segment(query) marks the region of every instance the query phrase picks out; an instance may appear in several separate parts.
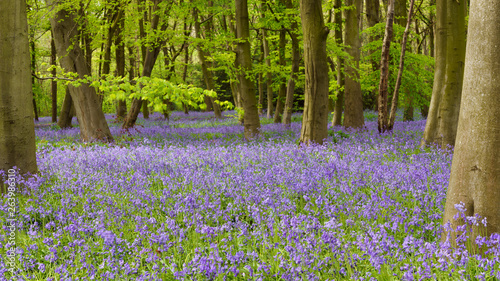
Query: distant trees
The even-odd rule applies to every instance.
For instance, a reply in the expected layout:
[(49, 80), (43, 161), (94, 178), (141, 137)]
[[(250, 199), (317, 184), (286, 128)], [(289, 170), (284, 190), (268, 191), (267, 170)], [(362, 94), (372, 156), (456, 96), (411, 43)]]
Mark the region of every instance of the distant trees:
[[(475, 229), (471, 242), (479, 234), (484, 237), (493, 233), (500, 233), (500, 86), (498, 79), (500, 75), (500, 54), (498, 50), (500, 43), (500, 1), (475, 0), (471, 2), (468, 32), (467, 52), (465, 59), (465, 70), (461, 106), (450, 179), (447, 193), (444, 217), (444, 223), (450, 222), (454, 230), (457, 225), (464, 224), (462, 219), (455, 220), (454, 217), (457, 212), (455, 205), (463, 202), (466, 209), (465, 216), (479, 215), (487, 220), (486, 231), (481, 231), (482, 225)], [(452, 233), (452, 239), (458, 234)]]
[[(37, 173), (37, 167), (35, 151), (35, 137), (33, 115), (29, 44), (28, 39), (28, 29), (26, 13), (26, 6), (24, 1), (10, 0), (2, 0), (0, 4), (0, 169), (6, 172), (14, 167), (18, 168), (22, 174), (27, 173)], [(0, 176), (0, 188), (4, 184)]]

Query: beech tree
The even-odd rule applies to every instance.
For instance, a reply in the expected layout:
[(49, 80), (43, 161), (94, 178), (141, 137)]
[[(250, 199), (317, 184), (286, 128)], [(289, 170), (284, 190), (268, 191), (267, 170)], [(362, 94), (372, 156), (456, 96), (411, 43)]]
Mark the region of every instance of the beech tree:
[(422, 142), (423, 146), (434, 143), (444, 148), (449, 145), (454, 145), (456, 136), (462, 89), (466, 43), (466, 33), (465, 20), (467, 9), (467, 5), (466, 1), (445, 0), (436, 0), (437, 31), (436, 38), (436, 60), (433, 90), (427, 121)]
[[(82, 79), (91, 74), (87, 61), (78, 41), (79, 31), (79, 27), (76, 18), (75, 12), (66, 7), (67, 3), (61, 3), (58, 10), (55, 15), (50, 21), (52, 28), (56, 50), (62, 68), (67, 72), (77, 73)], [(68, 85), (80, 126), (81, 137), (83, 141), (114, 141), (110, 131), (103, 112), (101, 108), (101, 104), (94, 88), (87, 84), (83, 83), (78, 87)], [(48, 1), (52, 4), (56, 4), (56, 2)]]
[(361, 14), (361, 6), (362, 0), (347, 0), (346, 5), (351, 7), (345, 11), (345, 43), (347, 46), (347, 52), (351, 58), (352, 62), (345, 65), (345, 100), (344, 123), (344, 127), (360, 128), (364, 126), (364, 122), (362, 96), (361, 87), (359, 79), (359, 73), (360, 49), (359, 26)]
[(252, 70), (252, 60), (250, 51), (249, 32), (249, 20), (247, 0), (235, 0), (236, 5), (236, 38), (239, 39), (236, 50), (236, 65), (239, 71), (239, 89), (243, 105), (244, 114), (243, 118), (244, 128), (244, 134), (246, 139), (252, 139), (258, 135), (260, 128), (260, 121), (257, 108), (257, 102), (255, 94), (255, 87), (248, 75)]
[[(486, 234), (500, 233), (500, 86), (498, 79), (500, 72), (500, 54), (497, 49), (500, 44), (500, 1), (476, 0), (471, 2), (470, 10), (467, 47), (463, 88), (457, 134), (444, 214), (444, 223), (451, 222), (453, 229), (464, 221), (453, 219), (457, 211), (454, 204), (464, 203), (466, 209), (465, 216), (479, 215), (487, 219)], [(486, 236), (483, 231), (480, 236)]]
[(327, 138), (329, 81), (327, 60), (326, 47), (326, 41), (329, 31), (325, 26), (323, 16), (321, 0), (300, 0), (300, 6), (304, 46), (305, 80), (305, 101), (302, 125), (301, 131), (300, 142), (307, 144), (313, 143), (322, 144), (324, 139)]
[[(19, 168), (21, 174), (37, 172), (35, 137), (33, 115), (29, 44), (28, 39), (28, 30), (25, 1), (9, 0), (1, 0), (0, 5), (0, 170), (6, 171), (15, 167)], [(0, 188), (4, 184), (0, 176)]]

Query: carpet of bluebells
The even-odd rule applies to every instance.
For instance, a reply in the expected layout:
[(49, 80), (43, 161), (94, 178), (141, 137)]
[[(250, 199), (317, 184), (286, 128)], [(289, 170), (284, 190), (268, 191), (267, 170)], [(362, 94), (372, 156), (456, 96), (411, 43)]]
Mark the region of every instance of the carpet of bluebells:
[[(155, 113), (147, 120), (141, 119), (135, 128), (125, 132), (108, 116), (115, 144), (81, 143), (78, 128), (59, 130), (44, 118), (37, 124), (37, 157), (40, 173), (33, 177), (16, 179), (28, 189), (18, 195), (17, 269), (13, 277), (8, 270), (6, 258), (8, 228), (4, 225), (0, 231), (0, 280), (426, 280), (500, 280), (500, 236), (478, 237), (477, 242), (488, 248), (484, 255), (475, 254), (467, 244), (468, 227), (461, 228), (457, 247), (441, 242), (442, 216), (453, 151), (418, 147), (426, 121), (396, 122), (394, 133), (378, 135), (374, 112), (367, 112), (366, 131), (347, 131), (342, 128), (331, 128), (327, 142), (321, 146), (300, 146), (297, 141), (300, 131), (300, 115), (294, 115), (292, 126), (286, 127), (263, 118), (260, 138), (250, 141), (243, 140), (243, 127), (231, 116), (216, 121), (209, 113), (192, 112), (188, 115), (175, 111), (167, 121)], [(5, 222), (8, 207), (5, 198), (0, 203), (0, 216)], [(464, 220), (471, 224), (482, 224), (470, 216)]]

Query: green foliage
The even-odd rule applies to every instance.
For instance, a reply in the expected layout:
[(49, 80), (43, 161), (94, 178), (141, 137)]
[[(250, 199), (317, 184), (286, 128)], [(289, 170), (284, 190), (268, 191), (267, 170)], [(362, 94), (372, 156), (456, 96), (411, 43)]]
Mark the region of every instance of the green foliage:
[[(414, 106), (428, 105), (432, 94), (434, 59), (428, 56), (411, 52), (411, 40), (408, 40), (407, 49), (405, 55), (405, 63), (399, 95), (399, 100), (400, 104), (404, 104), (408, 97), (412, 97)], [(371, 66), (371, 61), (380, 62), (382, 46), (385, 28), (385, 23), (379, 23), (373, 27), (365, 29), (362, 33), (371, 36), (377, 36), (379, 39), (364, 45), (362, 51), (366, 55), (362, 56), (363, 60), (360, 65), (361, 76), (361, 84), (363, 93), (366, 94), (377, 92), (380, 79), (380, 69), (373, 70)], [(404, 32), (404, 28), (394, 23), (394, 34), (393, 43), (391, 41), (389, 71), (389, 92), (392, 96), (399, 68), (399, 62), (401, 51), (401, 47), (400, 43)], [(417, 34), (411, 33), (410, 36), (415, 37)]]

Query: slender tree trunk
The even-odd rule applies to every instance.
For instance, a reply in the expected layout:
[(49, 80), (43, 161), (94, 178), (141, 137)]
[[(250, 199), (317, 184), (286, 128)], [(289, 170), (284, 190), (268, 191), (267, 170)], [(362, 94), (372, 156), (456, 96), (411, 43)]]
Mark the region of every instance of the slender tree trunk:
[[(117, 25), (115, 33), (116, 35), (115, 44), (116, 48), (115, 52), (116, 62), (116, 72), (118, 77), (125, 77), (125, 46), (123, 40), (123, 34), (124, 29), (125, 19), (123, 12), (118, 13), (119, 18), (117, 20)], [(121, 120), (125, 117), (127, 109), (126, 100), (118, 100), (116, 104), (116, 117)]]
[[(114, 141), (99, 102), (95, 89), (87, 84), (83, 84), (77, 88), (69, 84), (70, 91), (75, 108), (76, 113), (80, 126), (81, 137), (83, 141)], [(61, 66), (68, 72), (73, 72), (78, 73), (79, 77), (83, 78), (87, 75), (91, 74), (83, 53), (78, 43), (75, 42), (78, 37), (78, 26), (75, 20), (75, 15), (63, 9), (59, 11), (51, 21), (57, 53), (60, 59)]]
[(266, 82), (267, 104), (267, 118), (272, 118), (274, 109), (273, 106), (273, 99), (272, 78), (271, 66), (270, 53), (270, 49), (269, 44), (267, 38), (267, 32), (268, 31), (264, 30), (262, 31), (263, 35), (263, 39), (262, 37), (264, 53), (265, 61), (267, 67), (266, 78)]
[(305, 81), (305, 102), (301, 132), (300, 142), (307, 144), (313, 143), (322, 144), (328, 135), (327, 129), (328, 121), (328, 105), (329, 83), (326, 49), (326, 41), (329, 31), (324, 24), (321, 0), (300, 0), (300, 6), (304, 45)]
[[(37, 172), (35, 137), (33, 117), (32, 98), (32, 92), (28, 30), (25, 1), (0, 1), (0, 119), (0, 170), (7, 172), (15, 166), (19, 169), (21, 174)], [(20, 186), (3, 188), (3, 180), (0, 176), (0, 192), (14, 192)]]
[[(288, 80), (286, 91), (286, 99), (284, 109), (283, 120), (283, 124), (287, 125), (291, 125), (291, 116), (293, 112), (293, 108), (295, 89), (295, 83), (298, 78), (299, 69), (300, 65), (301, 53), (300, 51), (299, 40), (297, 36), (298, 30), (298, 25), (297, 21), (291, 18), (291, 26), (289, 34), (291, 38), (292, 44), (292, 67), (290, 77)], [(293, 5), (291, 1), (286, 1), (287, 9), (293, 9)]]
[[(284, 116), (285, 107), (287, 92), (287, 87), (285, 79), (280, 79), (280, 87), (278, 97), (276, 104), (276, 108), (273, 121), (275, 123), (281, 123)], [(285, 55), (286, 51), (286, 31), (282, 29), (279, 33), (279, 63), (281, 67), (285, 67), (286, 65)], [(293, 92), (292, 94), (292, 105), (293, 103)], [(294, 51), (292, 49), (292, 54)]]
[[(162, 46), (161, 42), (155, 42), (155, 44), (146, 49), (144, 61), (143, 66), (142, 77), (150, 77), (154, 67), (155, 63), (160, 51)], [(133, 99), (130, 109), (126, 117), (122, 126), (123, 129), (128, 129), (134, 126), (143, 103), (143, 99)], [(151, 21), (151, 29), (155, 30), (159, 28), (159, 15), (155, 14)], [(160, 29), (163, 31), (166, 28), (164, 24)]]
[[(206, 59), (206, 53), (200, 44), (197, 44), (197, 49), (202, 68), (203, 75), (206, 86), (208, 90), (215, 90), (215, 83), (213, 78), (213, 74), (211, 70), (209, 70), (209, 64)], [(207, 106), (207, 110), (212, 109), (216, 118), (222, 118), (220, 107), (214, 102), (213, 98), (206, 96), (205, 98)], [(195, 30), (196, 38), (201, 39), (201, 32), (200, 23), (198, 20), (198, 9), (194, 8), (193, 11), (193, 16), (195, 20)]]
[[(31, 64), (31, 73), (36, 73), (36, 49), (34, 35), (33, 31), (31, 31), (29, 36), (30, 40), (29, 44), (30, 44)], [(32, 100), (34, 111), (34, 119), (39, 122), (38, 110), (35, 97), (35, 94), (32, 90)], [(32, 74), (31, 78), (32, 86), (36, 85), (35, 84), (35, 78)]]
[(67, 86), (66, 91), (66, 92), (61, 110), (61, 111), (58, 123), (57, 123), (59, 127), (63, 129), (72, 127), (72, 119), (74, 115), (74, 107), (71, 95), (68, 87)]
[[(401, 52), (399, 69), (395, 87), (393, 95), (390, 114), (389, 119), (388, 130), (392, 130), (394, 125), (396, 112), (398, 101), (398, 95), (401, 84), (402, 75), (404, 68), (404, 59), (406, 47), (407, 39), (409, 31), (411, 20), (413, 10), (414, 0), (411, 0), (410, 8), (407, 20), (406, 28), (403, 36), (403, 40), (401, 46)], [(413, 112), (413, 106), (410, 110)], [(406, 94), (409, 95), (409, 93)]]
[(345, 23), (346, 29), (345, 43), (348, 46), (347, 53), (351, 56), (352, 60), (351, 64), (345, 64), (345, 70), (346, 74), (345, 81), (345, 101), (344, 124), (345, 128), (360, 128), (364, 126), (363, 106), (361, 88), (359, 80), (359, 73), (356, 68), (359, 68), (360, 52), (359, 24), (361, 13), (361, 0), (347, 0), (347, 6), (352, 6), (354, 7), (345, 11), (346, 17)]
[(383, 42), (380, 69), (379, 95), (378, 102), (378, 129), (379, 133), (383, 133), (389, 130), (388, 125), (388, 91), (389, 69), (389, 63), (390, 47), (393, 35), (394, 6), (394, 0), (389, 0), (385, 33)]
[[(52, 122), (55, 123), (57, 122), (57, 81), (54, 79), (52, 79), (51, 84), (51, 88), (52, 108)], [(56, 65), (56, 50), (54, 40), (51, 31), (51, 66), (53, 66), (51, 73), (53, 77), (56, 77), (57, 73), (57, 71), (55, 67)]]
[[(380, 22), (380, 0), (366, 0), (365, 9), (368, 27), (372, 27)], [(369, 93), (369, 98), (365, 102), (368, 108), (372, 108), (376, 110), (378, 109), (378, 93), (375, 91)], [(374, 58), (373, 55), (374, 51), (370, 51), (369, 54), (371, 57), (370, 62), (372, 67), (372, 71), (376, 71), (380, 69), (380, 62), (378, 58)], [(371, 35), (369, 37), (369, 42), (373, 42), (379, 40), (380, 38), (379, 36)]]
[[(342, 115), (344, 104), (344, 92), (343, 88), (345, 83), (345, 78), (343, 70), (344, 64), (344, 59), (340, 54), (337, 58), (337, 83), (340, 89), (337, 94), (337, 98), (335, 102), (334, 111), (332, 122), (332, 126), (342, 126)], [(340, 9), (342, 6), (342, 0), (335, 0), (334, 8), (336, 10), (334, 19), (335, 23), (335, 30), (334, 34), (337, 45), (340, 46), (343, 44), (342, 11), (341, 13)]]
[[(467, 38), (463, 92), (457, 134), (457, 139), (453, 158), (444, 214), (444, 223), (450, 222), (453, 229), (464, 223), (464, 219), (454, 220), (457, 211), (455, 204), (464, 203), (466, 209), (465, 216), (471, 216), (478, 215), (486, 218), (487, 224), (485, 229), (479, 221), (480, 227), (474, 227), (472, 235), (467, 234), (472, 244), (479, 233), (483, 238), (495, 233), (500, 234), (500, 95), (500, 85), (497, 80), (500, 75), (500, 54), (497, 49), (500, 44), (500, 1), (475, 0), (471, 2)], [(454, 241), (456, 236), (461, 233), (451, 233), (451, 240)], [(464, 1), (460, 1), (457, 5), (465, 5)], [(459, 6), (450, 9), (466, 8)], [(444, 241), (446, 237), (446, 231), (443, 236)]]
[(261, 72), (258, 75), (258, 94), (259, 92), (258, 99), (258, 114), (261, 115), (263, 114), (263, 107), (264, 93), (264, 89), (263, 76)]
[(240, 68), (239, 79), (239, 89), (243, 104), (244, 114), (244, 134), (246, 139), (253, 139), (259, 134), (260, 128), (260, 121), (257, 108), (257, 103), (255, 93), (254, 83), (248, 78), (248, 74), (252, 72), (252, 61), (250, 49), (249, 34), (249, 21), (247, 0), (235, 0), (236, 4), (236, 33), (238, 41), (236, 54), (238, 63), (236, 68)]

